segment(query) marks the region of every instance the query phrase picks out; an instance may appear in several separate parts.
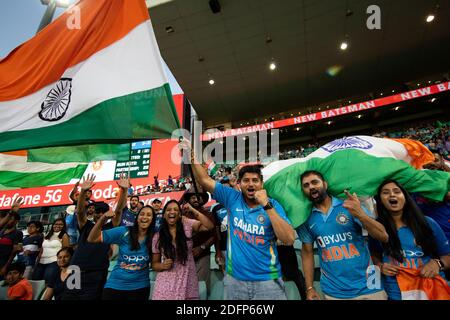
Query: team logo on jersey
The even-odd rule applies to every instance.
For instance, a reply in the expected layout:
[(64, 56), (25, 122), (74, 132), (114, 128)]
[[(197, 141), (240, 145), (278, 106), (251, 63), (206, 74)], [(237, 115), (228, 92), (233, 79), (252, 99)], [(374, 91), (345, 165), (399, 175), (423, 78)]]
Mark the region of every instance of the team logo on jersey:
[(257, 220), (260, 224), (264, 224), (265, 222), (265, 217), (263, 215), (259, 215), (257, 218)]
[(349, 218), (343, 213), (341, 213), (337, 215), (336, 220), (339, 224), (344, 225), (348, 223), (349, 222)]

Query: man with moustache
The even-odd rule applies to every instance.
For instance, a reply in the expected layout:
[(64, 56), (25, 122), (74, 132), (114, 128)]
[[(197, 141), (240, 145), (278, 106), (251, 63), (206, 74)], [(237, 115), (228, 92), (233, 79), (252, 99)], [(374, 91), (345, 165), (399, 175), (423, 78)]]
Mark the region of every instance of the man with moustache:
[(321, 299), (313, 287), (314, 275), (314, 259), (313, 244), (315, 240), (319, 251), (321, 273), (320, 284), (326, 300), (383, 300), (387, 299), (386, 293), (381, 288), (374, 288), (368, 284), (368, 267), (373, 265), (365, 238), (362, 233), (362, 228), (366, 229), (371, 237), (382, 242), (388, 242), (388, 236), (384, 227), (369, 215), (368, 211), (362, 207), (355, 193), (351, 194), (345, 190), (347, 198), (344, 202), (327, 194), (328, 185), (321, 173), (316, 171), (306, 171), (300, 176), (302, 191), (312, 201), (313, 207), (311, 214), (306, 222), (298, 228), (297, 232), (302, 243), (302, 262), (307, 290), (307, 300)]
[(260, 166), (245, 166), (240, 169), (238, 179), (241, 188), (241, 192), (225, 186), (209, 177), (206, 171), (197, 159), (188, 141), (181, 141), (180, 148), (187, 150), (191, 156), (192, 167), (195, 178), (205, 191), (212, 193), (213, 198), (223, 205), (228, 211), (229, 231), (227, 254), (225, 268), (227, 274), (224, 278), (224, 300), (286, 300), (286, 296), (276, 246), (276, 238), (288, 245), (293, 245), (295, 238), (295, 233), (281, 205), (275, 200), (269, 198), (263, 187), (263, 181)]

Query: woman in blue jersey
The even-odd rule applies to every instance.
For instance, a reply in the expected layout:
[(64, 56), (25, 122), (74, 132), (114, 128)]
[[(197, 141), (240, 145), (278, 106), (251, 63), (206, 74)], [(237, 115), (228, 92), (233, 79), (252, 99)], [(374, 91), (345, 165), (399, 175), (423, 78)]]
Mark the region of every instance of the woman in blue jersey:
[(139, 212), (133, 225), (129, 227), (122, 226), (102, 231), (101, 228), (106, 221), (114, 216), (114, 212), (110, 211), (104, 214), (95, 225), (91, 231), (88, 238), (88, 242), (98, 243), (117, 244), (119, 247), (119, 255), (117, 263), (111, 273), (105, 285), (102, 296), (102, 300), (148, 300), (150, 292), (149, 265), (151, 258), (151, 250), (155, 221), (153, 208), (150, 206), (144, 206)]
[(443, 270), (450, 268), (450, 247), (443, 231), (433, 219), (424, 216), (407, 191), (398, 183), (392, 180), (387, 180), (380, 185), (376, 196), (378, 220), (385, 228), (389, 236), (388, 242), (382, 244), (373, 240), (371, 248), (374, 261), (380, 261), (379, 266), (382, 274), (385, 290), (390, 300), (402, 300), (402, 295), (397, 280), (397, 275), (404, 268), (420, 270), (417, 276), (428, 278), (433, 278), (439, 275), (444, 277)]

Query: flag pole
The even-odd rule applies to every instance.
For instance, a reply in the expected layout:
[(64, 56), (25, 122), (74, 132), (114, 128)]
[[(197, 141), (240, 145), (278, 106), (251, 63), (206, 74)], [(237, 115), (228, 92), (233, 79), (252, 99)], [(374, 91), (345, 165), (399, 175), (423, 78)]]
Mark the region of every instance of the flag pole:
[[(195, 193), (199, 193), (196, 183), (192, 168), (192, 164), (190, 162), (188, 166), (190, 174), (192, 181), (192, 183), (194, 187)], [(179, 142), (181, 142), (183, 141), (183, 137), (181, 135), (179, 138)], [(183, 158), (183, 150), (181, 150), (181, 155)], [(186, 191), (188, 191), (187, 189)]]

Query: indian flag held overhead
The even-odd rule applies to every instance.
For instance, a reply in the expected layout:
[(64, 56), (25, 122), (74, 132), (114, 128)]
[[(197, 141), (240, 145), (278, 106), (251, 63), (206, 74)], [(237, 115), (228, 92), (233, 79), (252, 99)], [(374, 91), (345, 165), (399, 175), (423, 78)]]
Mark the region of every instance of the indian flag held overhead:
[(311, 211), (312, 204), (301, 190), (300, 175), (307, 170), (315, 170), (321, 172), (328, 183), (328, 190), (330, 194), (339, 198), (345, 198), (344, 192), (345, 188), (351, 193), (356, 192), (357, 196), (369, 197), (375, 195), (378, 187), (385, 179), (393, 179), (398, 181), (410, 192), (417, 192), (430, 199), (441, 202), (450, 188), (450, 173), (431, 170), (420, 170), (424, 164), (434, 161), (434, 156), (424, 145), (417, 141), (406, 139), (395, 139), (379, 138), (368, 136), (352, 136), (338, 139), (324, 145), (307, 157), (277, 161), (273, 162), (263, 169), (264, 186), (270, 196), (280, 202), (283, 206), (294, 227), (298, 227), (306, 221)]

